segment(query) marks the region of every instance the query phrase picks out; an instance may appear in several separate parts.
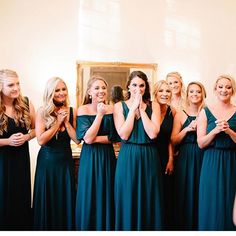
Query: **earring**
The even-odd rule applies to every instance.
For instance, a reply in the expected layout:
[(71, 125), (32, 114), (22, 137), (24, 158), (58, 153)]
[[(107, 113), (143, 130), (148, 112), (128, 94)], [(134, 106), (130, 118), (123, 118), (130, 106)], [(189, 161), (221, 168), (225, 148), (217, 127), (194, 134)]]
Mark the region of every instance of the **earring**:
[(93, 96), (89, 95), (89, 99), (92, 99), (92, 97)]

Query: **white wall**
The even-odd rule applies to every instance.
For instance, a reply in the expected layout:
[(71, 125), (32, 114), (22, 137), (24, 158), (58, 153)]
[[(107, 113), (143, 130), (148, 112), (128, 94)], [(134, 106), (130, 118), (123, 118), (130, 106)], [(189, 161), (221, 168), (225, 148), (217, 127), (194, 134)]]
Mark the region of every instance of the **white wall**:
[[(45, 84), (48, 79), (53, 76), (60, 76), (66, 81), (70, 91), (71, 102), (74, 107), (76, 103), (75, 93), (76, 75), (76, 68), (78, 37), (78, 0), (39, 0), (0, 0), (0, 63), (0, 68), (7, 68), (16, 70), (20, 77), (23, 94), (27, 95), (33, 103), (36, 109), (42, 104), (42, 96)], [(34, 176), (36, 158), (39, 147), (35, 139), (30, 142), (32, 177)]]
[[(236, 77), (236, 30), (235, 26), (236, 18), (235, 10), (236, 4), (235, 0), (103, 0), (24, 0), (0, 0), (0, 68), (10, 68), (16, 70), (20, 76), (23, 93), (31, 99), (37, 109), (42, 102), (42, 97), (44, 86), (48, 78), (57, 75), (65, 79), (69, 88), (72, 105), (75, 106), (76, 60), (138, 62), (136, 63), (158, 63), (158, 79), (162, 79), (169, 71), (176, 70), (182, 74), (186, 83), (192, 80), (200, 80), (206, 85), (209, 98), (215, 98), (212, 94), (212, 85), (218, 74), (229, 73)], [(38, 146), (34, 140), (31, 144), (32, 168), (33, 175)]]

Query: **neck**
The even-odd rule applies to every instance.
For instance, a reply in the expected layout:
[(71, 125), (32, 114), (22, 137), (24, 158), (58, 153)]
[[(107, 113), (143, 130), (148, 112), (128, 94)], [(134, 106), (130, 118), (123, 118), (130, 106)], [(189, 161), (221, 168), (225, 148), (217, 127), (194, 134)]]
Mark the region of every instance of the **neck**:
[(167, 104), (159, 104), (160, 106), (161, 114), (165, 114), (167, 110), (168, 106)]
[(197, 117), (199, 110), (200, 104), (192, 104), (188, 106), (187, 109), (187, 113), (190, 115), (196, 115)]
[(219, 100), (218, 101), (217, 106), (219, 107), (226, 108), (230, 107), (232, 105), (230, 101), (224, 101), (226, 102)]

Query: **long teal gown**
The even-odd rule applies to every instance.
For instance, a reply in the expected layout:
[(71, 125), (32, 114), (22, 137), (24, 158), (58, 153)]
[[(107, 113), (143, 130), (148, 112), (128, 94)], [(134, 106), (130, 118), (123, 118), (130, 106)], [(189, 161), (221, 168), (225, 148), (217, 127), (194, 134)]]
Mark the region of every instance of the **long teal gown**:
[[(236, 230), (236, 228), (233, 223), (232, 217), (234, 198), (236, 191), (236, 144), (225, 132), (221, 132), (216, 135), (214, 139), (209, 146), (205, 149), (200, 180), (199, 203), (199, 230), (212, 230), (216, 231), (229, 230)], [(215, 123), (216, 119), (209, 109), (210, 108), (205, 108), (205, 110), (208, 122), (207, 127), (207, 134), (217, 125)], [(228, 120), (229, 127), (236, 133), (236, 113)]]
[[(8, 146), (4, 146), (0, 147), (0, 230), (31, 230), (31, 191), (30, 168), (30, 161), (28, 141), (24, 143), (24, 144), (18, 147)], [(17, 126), (13, 118), (8, 117), (8, 125), (7, 132), (4, 131), (0, 138), (9, 138), (12, 134), (20, 132), (24, 134), (28, 134), (28, 130), (25, 128)]]
[(168, 107), (163, 121), (160, 127), (160, 131), (158, 135), (156, 143), (160, 158), (161, 166), (161, 170), (163, 182), (163, 203), (164, 207), (163, 214), (163, 229), (166, 230), (173, 230), (174, 228), (174, 209), (175, 205), (174, 190), (174, 173), (170, 175), (165, 174), (166, 167), (169, 160), (169, 154), (168, 147), (170, 140), (171, 135), (173, 126), (173, 115), (170, 107)]
[[(76, 201), (76, 230), (114, 230), (114, 180), (116, 160), (114, 149), (112, 143), (108, 144), (97, 143), (87, 144), (84, 141), (82, 148), (80, 158), (80, 163), (78, 173), (78, 187)], [(103, 117), (97, 136), (108, 136), (108, 138), (111, 142), (119, 140), (115, 128), (112, 114), (107, 114)], [(77, 139), (82, 140), (85, 134), (95, 120), (96, 115), (82, 115), (77, 117)]]
[[(182, 141), (179, 145), (179, 153), (177, 157), (175, 181), (176, 206), (175, 210), (176, 228), (178, 230), (197, 230), (198, 226), (198, 205), (199, 185), (200, 175), (203, 157), (203, 151), (198, 147), (196, 131), (188, 132)], [(189, 116), (186, 112), (187, 118), (182, 127), (182, 130), (189, 125), (191, 121), (196, 119), (196, 116)]]
[[(33, 207), (34, 221), (34, 230), (74, 230), (74, 219), (75, 197), (74, 168), (70, 143), (70, 138), (66, 130), (60, 132), (56, 135), (47, 143), (41, 147), (38, 154), (35, 178)], [(73, 109), (70, 107), (70, 115), (69, 122), (73, 125)]]
[[(149, 138), (144, 129), (141, 118), (134, 121), (134, 127), (132, 133), (127, 141), (122, 140), (122, 143), (117, 162), (115, 181), (115, 211), (116, 209), (115, 226), (116, 230), (162, 230), (162, 179), (160, 161), (155, 142)], [(125, 118), (127, 117), (129, 110), (125, 102), (122, 103)], [(150, 106), (147, 106), (146, 112), (149, 118), (151, 118), (152, 110)]]

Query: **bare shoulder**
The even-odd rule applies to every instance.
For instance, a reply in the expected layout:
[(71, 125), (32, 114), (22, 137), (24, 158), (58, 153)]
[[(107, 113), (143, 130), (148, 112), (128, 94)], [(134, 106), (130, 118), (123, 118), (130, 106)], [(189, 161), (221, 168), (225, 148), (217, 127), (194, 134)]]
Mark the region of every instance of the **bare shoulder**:
[(119, 111), (122, 107), (122, 103), (120, 102), (116, 102), (118, 103), (115, 103), (113, 108), (115, 112), (116, 110), (117, 112), (117, 108)]
[(80, 106), (77, 110), (77, 116), (83, 115), (87, 115), (89, 112), (89, 108), (87, 104), (85, 105)]

